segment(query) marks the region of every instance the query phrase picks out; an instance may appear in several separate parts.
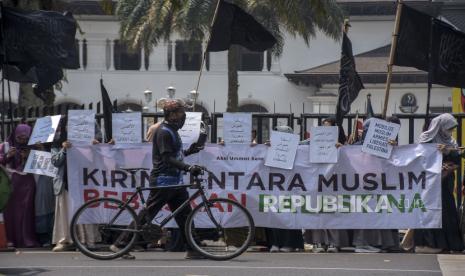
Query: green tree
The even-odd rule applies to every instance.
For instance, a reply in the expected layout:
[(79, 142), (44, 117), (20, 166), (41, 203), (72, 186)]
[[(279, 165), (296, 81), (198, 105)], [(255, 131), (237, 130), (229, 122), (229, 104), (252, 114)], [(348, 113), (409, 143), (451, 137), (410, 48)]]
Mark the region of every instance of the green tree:
[[(217, 0), (120, 0), (117, 5), (116, 13), (121, 22), (120, 34), (122, 39), (128, 42), (131, 47), (136, 48), (142, 46), (149, 51), (161, 41), (168, 40), (172, 32), (177, 32), (190, 41), (204, 41), (208, 35)], [(301, 37), (309, 46), (311, 38), (315, 36), (317, 28), (325, 34), (335, 39), (339, 39), (342, 32), (343, 12), (335, 0), (275, 0), (271, 1), (249, 0), (230, 1), (238, 5), (252, 15), (276, 37), (278, 42), (272, 50), (273, 56), (278, 57), (282, 54), (284, 42), (284, 32), (288, 33), (295, 37)], [(228, 52), (228, 94), (227, 111), (236, 112), (238, 108), (238, 67), (237, 62), (238, 46), (232, 45)]]

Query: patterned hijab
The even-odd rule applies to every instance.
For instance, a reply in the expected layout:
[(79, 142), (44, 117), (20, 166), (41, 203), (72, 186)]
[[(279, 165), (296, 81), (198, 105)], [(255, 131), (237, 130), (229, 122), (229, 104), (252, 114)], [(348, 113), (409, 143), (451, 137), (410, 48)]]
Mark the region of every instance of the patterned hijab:
[(444, 113), (434, 118), (431, 122), (428, 130), (422, 133), (419, 138), (419, 143), (427, 143), (429, 142), (443, 144), (447, 146), (457, 147), (457, 143), (454, 138), (452, 138), (451, 134), (448, 130), (457, 127), (458, 124), (456, 120), (452, 115), (448, 113)]

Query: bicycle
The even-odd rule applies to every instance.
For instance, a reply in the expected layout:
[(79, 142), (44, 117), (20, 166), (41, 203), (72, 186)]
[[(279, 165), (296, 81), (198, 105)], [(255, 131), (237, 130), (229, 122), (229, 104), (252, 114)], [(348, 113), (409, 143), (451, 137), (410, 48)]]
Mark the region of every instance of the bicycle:
[[(156, 187), (137, 187), (134, 193), (124, 201), (113, 198), (97, 198), (84, 203), (75, 213), (71, 221), (70, 229), (72, 239), (79, 251), (89, 257), (100, 260), (111, 260), (122, 256), (132, 249), (140, 235), (151, 237), (156, 240), (165, 235), (164, 230), (168, 223), (182, 210), (197, 198), (201, 199), (200, 203), (192, 209), (186, 221), (185, 230), (185, 236), (190, 247), (207, 258), (214, 260), (226, 260), (234, 258), (246, 251), (254, 236), (255, 228), (253, 218), (247, 209), (235, 201), (224, 198), (207, 199), (203, 185), (204, 180), (197, 176), (193, 176), (193, 180), (190, 184)], [(131, 206), (138, 197), (144, 209), (147, 207), (143, 192), (161, 189), (178, 189), (180, 188), (190, 188), (196, 190), (180, 207), (175, 210), (160, 223), (156, 224), (150, 222), (140, 225), (135, 210)], [(95, 224), (102, 239), (95, 247), (90, 247), (79, 239), (79, 228), (91, 224)], [(129, 233), (126, 245), (119, 248), (117, 252), (111, 251), (110, 247), (113, 243), (123, 232)], [(135, 169), (121, 169), (133, 173), (141, 168)], [(204, 167), (201, 176), (204, 172), (211, 173)]]

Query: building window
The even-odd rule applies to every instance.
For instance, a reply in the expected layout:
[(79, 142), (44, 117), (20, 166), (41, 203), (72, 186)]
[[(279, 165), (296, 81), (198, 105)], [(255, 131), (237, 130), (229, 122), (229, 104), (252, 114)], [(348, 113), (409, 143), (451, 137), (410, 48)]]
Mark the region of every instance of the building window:
[(115, 70), (139, 70), (141, 67), (141, 49), (131, 50), (125, 43), (115, 39), (114, 44), (114, 64)]
[(175, 48), (175, 67), (177, 71), (196, 71), (200, 70), (201, 63), (202, 59), (202, 49), (201, 42), (197, 41), (192, 42), (186, 41), (176, 41)]
[(78, 64), (82, 69), (83, 65), (81, 64), (80, 63), (80, 55), (79, 44), (79, 40), (77, 39), (75, 39), (75, 49), (77, 49), (76, 54), (76, 56), (74, 56), (73, 64)]
[(241, 71), (262, 71), (263, 65), (263, 52), (257, 52), (251, 51), (243, 47), (239, 47), (238, 62), (238, 70)]
[(87, 40), (85, 39), (83, 39), (82, 44), (82, 55), (83, 55), (81, 67), (84, 69), (86, 69), (87, 65), (87, 58), (88, 54), (87, 49)]

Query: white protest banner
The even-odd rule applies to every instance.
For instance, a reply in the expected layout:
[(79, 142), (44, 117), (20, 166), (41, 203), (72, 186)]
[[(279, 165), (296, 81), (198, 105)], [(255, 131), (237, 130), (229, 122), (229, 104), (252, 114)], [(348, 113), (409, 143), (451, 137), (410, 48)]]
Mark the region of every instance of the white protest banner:
[(28, 145), (32, 145), (37, 143), (37, 142), (41, 143), (45, 143), (52, 142), (54, 138), (56, 130), (59, 124), (60, 118), (61, 120), (61, 115), (56, 115), (54, 116), (48, 116), (37, 119), (32, 132), (31, 136), (29, 140)]
[(186, 112), (186, 120), (183, 127), (178, 131), (179, 134), (181, 138), (183, 144), (187, 146), (187, 147), (198, 140), (200, 133), (200, 129), (202, 113), (200, 112)]
[(252, 113), (224, 113), (223, 118), (223, 138), (226, 145), (233, 144), (246, 144), (250, 145), (252, 138)]
[(389, 140), (395, 140), (398, 134), (401, 125), (392, 123), (382, 120), (374, 118), (371, 118), (369, 128), (364, 140), (362, 151), (370, 154), (384, 158), (388, 158), (390, 157), (393, 146), (388, 143)]
[(292, 169), (293, 167), (299, 141), (299, 135), (281, 132), (276, 131), (272, 131), (270, 139), (271, 146), (268, 150), (265, 162), (265, 166), (267, 166), (285, 169)]
[(309, 151), (310, 163), (337, 163), (338, 159), (338, 151), (335, 145), (338, 141), (338, 126), (319, 126), (317, 127), (311, 127), (310, 149)]
[(91, 144), (91, 143), (95, 136), (95, 112), (91, 110), (69, 110), (68, 113), (67, 138), (67, 139), (73, 143)]
[(44, 175), (52, 177), (55, 177), (58, 171), (58, 169), (51, 162), (51, 154), (50, 152), (31, 150), (25, 165), (23, 172), (35, 174)]
[[(338, 164), (315, 164), (309, 162), (308, 145), (299, 145), (293, 170), (285, 170), (264, 166), (264, 161), (268, 147), (264, 145), (251, 146), (247, 145), (232, 145), (225, 147), (217, 145), (209, 145), (199, 153), (186, 157), (186, 163), (206, 166), (212, 173), (206, 177), (205, 187), (208, 198), (225, 197), (238, 201), (248, 209), (253, 216), (256, 226), (289, 229), (395, 229), (418, 228), (440, 228), (442, 224), (441, 185), (442, 156), (434, 144), (414, 144), (395, 147), (389, 159), (380, 158), (361, 152), (361, 146), (345, 146), (340, 148)], [(130, 149), (118, 149), (109, 145), (87, 146), (78, 146), (70, 148), (67, 153), (70, 202), (70, 216), (85, 202), (96, 197), (111, 197), (125, 200), (134, 192), (137, 185), (148, 186), (151, 164), (151, 144), (135, 144), (138, 146)], [(133, 177), (119, 168), (143, 167), (148, 169)], [(96, 218), (102, 217), (105, 207), (101, 206), (95, 210), (99, 214)], [(141, 208), (140, 198), (130, 204), (137, 209)], [(161, 214), (168, 213), (165, 208)], [(188, 181), (187, 175), (183, 181)]]
[(125, 144), (142, 143), (142, 129), (141, 112), (131, 112), (129, 113), (112, 113), (112, 126), (113, 138), (116, 144)]

